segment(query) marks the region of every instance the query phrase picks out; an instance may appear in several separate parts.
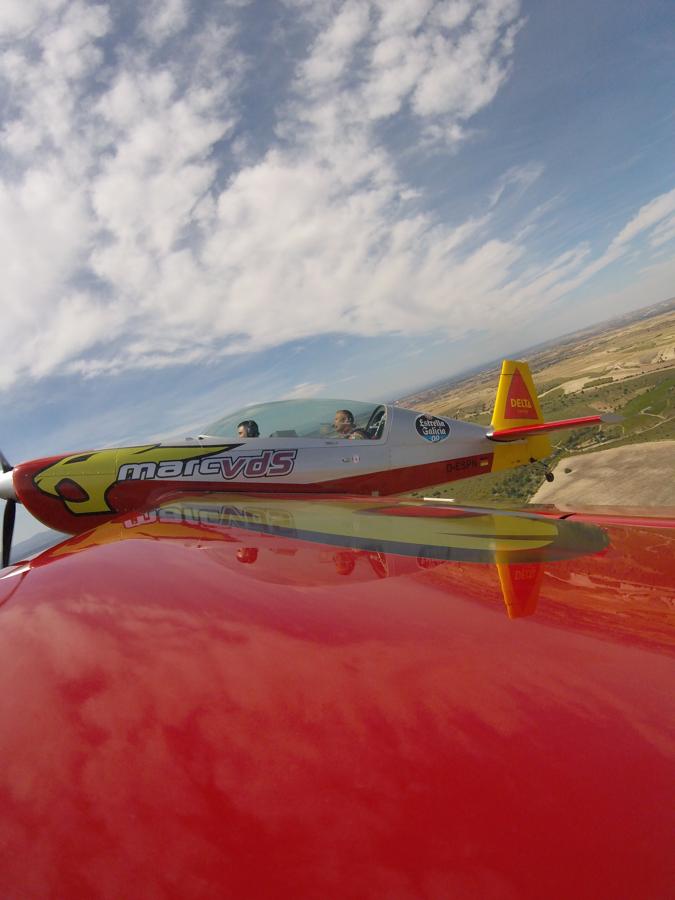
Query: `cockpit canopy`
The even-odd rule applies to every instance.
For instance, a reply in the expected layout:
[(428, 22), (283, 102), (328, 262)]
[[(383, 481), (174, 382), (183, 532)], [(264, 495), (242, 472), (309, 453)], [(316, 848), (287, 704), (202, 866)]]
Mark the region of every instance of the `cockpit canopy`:
[(381, 439), (386, 421), (386, 409), (384, 405), (344, 399), (297, 399), (250, 405), (207, 425), (202, 432), (204, 437), (216, 437), (237, 438), (239, 423), (252, 421), (256, 423), (261, 438), (276, 437), (299, 438), (337, 438), (349, 435), (337, 433), (334, 427), (334, 418), (338, 410), (347, 410), (354, 416), (353, 428), (363, 431), (358, 436), (370, 439)]

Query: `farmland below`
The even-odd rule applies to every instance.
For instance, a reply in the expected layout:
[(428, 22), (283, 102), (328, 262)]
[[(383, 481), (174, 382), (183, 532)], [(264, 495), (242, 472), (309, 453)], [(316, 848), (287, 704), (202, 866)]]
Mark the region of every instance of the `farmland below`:
[[(637, 505), (673, 505), (671, 482), (675, 482), (675, 390), (675, 299), (567, 337), (558, 342), (522, 355), (530, 365), (546, 421), (605, 413), (619, 414), (622, 422), (597, 428), (555, 432), (552, 436), (554, 452), (546, 462), (557, 478), (553, 485), (545, 482), (543, 465), (533, 465), (454, 482), (423, 493), (462, 501), (492, 504), (535, 501), (564, 503), (567, 495), (578, 497), (578, 483), (587, 467), (584, 460), (593, 454), (605, 454), (602, 466), (597, 459), (591, 468), (595, 475), (584, 478), (584, 499), (587, 504), (614, 502), (607, 497), (610, 483), (616, 491), (617, 479), (628, 479), (632, 470), (641, 472), (638, 498), (633, 490), (630, 502)], [(499, 364), (467, 377), (451, 381), (400, 400), (403, 406), (486, 425), (490, 422), (500, 369)], [(662, 445), (649, 456), (659, 463), (650, 467), (642, 464), (644, 444)], [(606, 452), (626, 447), (620, 454)], [(573, 456), (574, 466), (567, 462)]]

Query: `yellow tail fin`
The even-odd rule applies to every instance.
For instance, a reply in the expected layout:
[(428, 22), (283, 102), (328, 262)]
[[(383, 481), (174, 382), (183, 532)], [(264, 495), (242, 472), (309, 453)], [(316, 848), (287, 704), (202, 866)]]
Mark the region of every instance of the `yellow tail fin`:
[(504, 428), (543, 423), (544, 420), (528, 364), (521, 361), (504, 360), (503, 362), (491, 424), (495, 430)]
[(502, 593), (508, 616), (511, 619), (532, 615), (536, 610), (544, 573), (544, 565), (540, 563), (516, 564), (500, 561), (500, 555), (505, 561), (509, 556), (503, 552), (497, 551), (497, 567)]
[[(494, 430), (541, 424), (544, 420), (531, 373), (528, 364), (522, 361), (503, 360), (502, 367), (491, 424)], [(547, 434), (529, 437), (495, 453), (493, 471), (525, 464), (532, 459), (541, 459), (548, 456), (553, 451)]]

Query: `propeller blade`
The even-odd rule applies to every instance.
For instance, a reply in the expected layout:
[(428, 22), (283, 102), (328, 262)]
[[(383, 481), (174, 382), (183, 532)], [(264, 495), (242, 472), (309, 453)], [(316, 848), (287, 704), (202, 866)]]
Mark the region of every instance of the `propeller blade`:
[(4, 473), (12, 470), (13, 468), (12, 466), (2, 452), (0, 450), (0, 467), (2, 468), (2, 472)]
[(2, 568), (9, 566), (16, 511), (16, 501), (8, 499), (5, 503), (5, 509), (3, 518), (2, 541)]

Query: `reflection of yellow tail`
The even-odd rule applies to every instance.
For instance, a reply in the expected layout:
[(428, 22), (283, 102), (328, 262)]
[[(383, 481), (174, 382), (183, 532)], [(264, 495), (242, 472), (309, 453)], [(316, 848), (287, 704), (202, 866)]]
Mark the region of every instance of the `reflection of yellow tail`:
[[(528, 616), (535, 612), (544, 570), (544, 565), (539, 563), (521, 564), (512, 564), (497, 561), (497, 568), (504, 601), (508, 615), (510, 619)], [(500, 554), (496, 553), (498, 559)]]
[[(544, 420), (528, 364), (521, 361), (506, 360), (503, 362), (491, 424), (493, 431), (498, 432), (502, 430), (543, 424)], [(546, 458), (552, 451), (550, 440), (546, 434), (524, 436), (521, 441), (496, 446), (492, 471), (505, 469), (525, 464), (534, 459)]]

